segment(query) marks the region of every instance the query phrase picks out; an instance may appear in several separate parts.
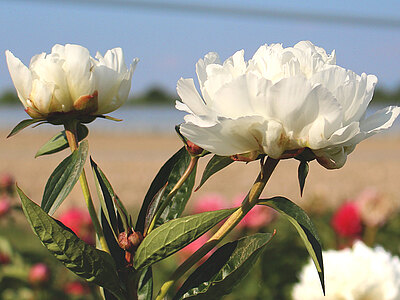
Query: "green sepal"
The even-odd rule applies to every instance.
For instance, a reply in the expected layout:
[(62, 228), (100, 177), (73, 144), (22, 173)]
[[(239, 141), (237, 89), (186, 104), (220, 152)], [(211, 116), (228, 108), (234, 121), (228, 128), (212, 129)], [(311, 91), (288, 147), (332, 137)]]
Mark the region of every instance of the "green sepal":
[(195, 240), (209, 230), (214, 226), (234, 212), (236, 208), (232, 209), (229, 209), (206, 212), (175, 219), (161, 225), (149, 233), (144, 239), (136, 251), (134, 259), (134, 267), (138, 270), (142, 269), (173, 254)]
[(271, 207), (289, 220), (298, 232), (305, 245), (306, 248), (315, 265), (318, 272), (323, 292), (325, 293), (324, 271), (321, 242), (316, 229), (310, 218), (308, 216), (301, 208), (287, 198), (281, 197), (275, 197), (267, 199), (260, 199), (258, 203), (260, 205), (265, 205)]
[[(39, 157), (40, 156), (47, 155), (59, 152), (69, 147), (67, 138), (66, 137), (65, 130), (64, 130), (54, 136), (45, 144), (38, 150), (35, 156), (35, 158)], [(84, 125), (79, 123), (77, 127), (77, 134), (78, 142), (82, 141), (85, 137), (86, 138), (89, 132), (88, 128)]]
[(298, 169), (298, 178), (300, 189), (300, 193), (302, 197), (303, 194), (304, 187), (305, 185), (305, 181), (309, 172), (309, 165), (307, 161), (300, 161), (300, 163)]
[(222, 299), (223, 296), (229, 294), (232, 290), (249, 272), (265, 248), (266, 244), (272, 239), (273, 234), (267, 233), (258, 233), (226, 244), (218, 249), (212, 256), (190, 275), (172, 300), (185, 299)]
[(45, 247), (66, 267), (77, 275), (110, 291), (118, 299), (125, 300), (124, 291), (120, 285), (115, 265), (110, 255), (87, 244), (81, 240), (68, 228), (60, 222), (49, 216), (45, 211), (32, 201), (17, 187), (17, 191), (22, 203), (23, 210), (33, 230)]
[(7, 137), (8, 138), (12, 136), (17, 134), (18, 133), (22, 130), (31, 125), (36, 123), (45, 121), (45, 119), (25, 119), (18, 123), (12, 130)]
[(206, 166), (203, 173), (199, 186), (194, 190), (196, 191), (200, 189), (200, 188), (212, 175), (221, 170), (229, 165), (234, 162), (234, 160), (227, 156), (222, 156), (214, 155), (209, 161)]
[(79, 146), (79, 148), (61, 162), (52, 173), (49, 178), (46, 185), (41, 204), (42, 209), (47, 213), (52, 215), (64, 200), (70, 192), (79, 178), (84, 166), (88, 152), (88, 141), (83, 141)]

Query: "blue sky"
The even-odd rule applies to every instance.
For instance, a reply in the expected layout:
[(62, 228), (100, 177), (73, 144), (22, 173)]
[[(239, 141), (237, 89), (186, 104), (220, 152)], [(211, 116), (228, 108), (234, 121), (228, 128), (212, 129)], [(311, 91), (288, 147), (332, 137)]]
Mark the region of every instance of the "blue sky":
[[(98, 49), (103, 54), (108, 49), (119, 46), (123, 48), (127, 62), (137, 57), (141, 60), (133, 77), (133, 92), (141, 92), (154, 85), (158, 85), (174, 92), (178, 78), (195, 76), (195, 63), (209, 51), (217, 51), (224, 60), (238, 50), (245, 49), (245, 56), (249, 59), (260, 45), (267, 43), (282, 43), (286, 46), (291, 46), (301, 40), (309, 40), (329, 51), (336, 49), (338, 64), (359, 73), (364, 72), (377, 75), (380, 81), (379, 86), (393, 88), (400, 84), (400, 28), (384, 28), (353, 26), (338, 24), (327, 24), (278, 19), (266, 19), (232, 16), (224, 16), (144, 9), (95, 4), (62, 4), (69, 1), (8, 1), (0, 0), (0, 91), (12, 87), (5, 61), (4, 50), (9, 49), (27, 65), (33, 55), (42, 52), (49, 52), (54, 44), (76, 43), (87, 47), (93, 56)], [(228, 7), (243, 7), (244, 3), (250, 7), (287, 11), (341, 14), (363, 16), (400, 18), (400, 1), (285, 1), (208, 1), (202, 0), (202, 4), (218, 5)]]

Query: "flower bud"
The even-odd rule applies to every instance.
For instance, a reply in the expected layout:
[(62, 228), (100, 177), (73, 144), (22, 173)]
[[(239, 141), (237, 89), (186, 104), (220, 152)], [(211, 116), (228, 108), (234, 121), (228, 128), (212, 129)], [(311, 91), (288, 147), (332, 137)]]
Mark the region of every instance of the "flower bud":
[(130, 243), (131, 243), (133, 247), (138, 247), (142, 241), (143, 239), (143, 237), (141, 233), (139, 232), (134, 232), (128, 236), (128, 239)]
[(133, 246), (131, 242), (129, 241), (128, 237), (128, 233), (126, 232), (121, 232), (118, 237), (118, 243), (120, 247), (121, 248), (126, 251), (128, 251), (132, 250)]
[(46, 264), (42, 263), (37, 263), (30, 268), (28, 279), (29, 277), (29, 282), (34, 285), (43, 285), (47, 283), (50, 279), (50, 270)]
[(7, 173), (5, 173), (0, 175), (0, 190), (7, 191), (11, 191), (13, 187), (14, 183), (15, 182), (13, 177), (9, 174)]
[(359, 209), (356, 203), (352, 202), (349, 202), (342, 205), (337, 211), (334, 215), (332, 219), (332, 224), (333, 228), (338, 235), (342, 237), (351, 238), (356, 239), (361, 234), (362, 230), (362, 226), (360, 214)]
[(1, 217), (5, 215), (10, 211), (11, 207), (11, 205), (10, 200), (8, 196), (5, 195), (0, 198), (0, 217)]
[(186, 142), (186, 148), (189, 153), (193, 156), (195, 156), (199, 155), (203, 153), (204, 149), (198, 146), (192, 142), (188, 140)]
[(72, 281), (74, 282), (70, 282), (65, 285), (64, 290), (65, 294), (71, 295), (74, 296), (80, 296), (87, 295), (91, 292), (90, 291), (89, 287), (85, 283), (78, 281)]

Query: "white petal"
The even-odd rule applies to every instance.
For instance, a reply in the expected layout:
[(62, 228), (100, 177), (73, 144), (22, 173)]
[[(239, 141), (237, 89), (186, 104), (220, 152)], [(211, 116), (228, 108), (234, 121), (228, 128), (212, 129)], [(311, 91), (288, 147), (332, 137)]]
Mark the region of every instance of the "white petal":
[(38, 110), (41, 114), (47, 114), (54, 111), (51, 106), (52, 106), (52, 99), (55, 86), (55, 85), (51, 83), (48, 83), (35, 79), (32, 84), (32, 89), (30, 97), (30, 101), (32, 101), (34, 105)]
[(317, 157), (317, 161), (323, 166), (328, 169), (337, 169), (342, 167), (345, 163), (347, 159), (347, 154), (349, 154), (345, 151), (345, 147), (342, 147), (338, 146), (340, 147), (335, 147), (326, 149), (322, 149), (315, 151), (313, 151)]
[(24, 106), (27, 107), (27, 100), (31, 91), (32, 85), (32, 79), (30, 70), (17, 58), (8, 50), (5, 53), (8, 67), (12, 80), (17, 91), (19, 97)]
[(218, 54), (214, 52), (209, 52), (211, 53), (206, 54), (204, 58), (205, 59), (200, 59), (196, 64), (196, 71), (201, 89), (203, 88), (204, 84), (204, 83), (207, 79), (206, 67), (210, 64), (220, 64), (220, 60)]
[(192, 112), (200, 116), (205, 116), (209, 115), (210, 111), (205, 104), (203, 100), (196, 89), (193, 79), (186, 79), (180, 78), (177, 83), (177, 92), (181, 99), (183, 103), (187, 105)]
[(394, 121), (396, 120), (400, 113), (400, 107), (396, 106), (390, 106), (385, 108), (378, 111), (364, 120), (360, 121), (360, 130), (366, 133), (367, 137), (380, 132), (389, 128), (393, 125)]

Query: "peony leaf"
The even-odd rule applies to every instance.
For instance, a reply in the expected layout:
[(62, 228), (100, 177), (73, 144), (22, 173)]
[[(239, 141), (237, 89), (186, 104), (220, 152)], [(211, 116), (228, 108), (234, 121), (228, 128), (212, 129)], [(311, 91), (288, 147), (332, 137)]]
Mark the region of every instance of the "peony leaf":
[[(65, 130), (64, 130), (54, 136), (45, 144), (38, 150), (35, 156), (35, 158), (40, 156), (47, 155), (59, 152), (69, 147), (68, 142), (65, 134)], [(84, 125), (79, 123), (77, 127), (77, 134), (78, 140), (79, 142), (86, 138), (88, 134), (88, 128)]]
[(175, 219), (163, 224), (152, 231), (146, 236), (136, 251), (134, 259), (134, 267), (138, 270), (142, 269), (152, 264), (173, 254), (195, 240), (236, 210), (237, 209), (225, 209), (197, 214)]
[(150, 204), (148, 208), (148, 211), (146, 215), (145, 223), (145, 227), (144, 232), (148, 233), (147, 232), (148, 228), (155, 215), (157, 211), (157, 207), (158, 209), (160, 206), (161, 199), (163, 198), (167, 184), (165, 186), (161, 188), (159, 192), (154, 196), (154, 198)]
[(270, 207), (274, 209), (287, 218), (297, 230), (307, 249), (317, 269), (324, 294), (325, 294), (324, 272), (323, 265), (322, 249), (320, 240), (314, 225), (306, 213), (298, 206), (288, 199), (283, 197), (274, 197), (272, 198), (259, 200), (259, 205), (265, 205)]
[(298, 169), (298, 177), (300, 188), (300, 192), (302, 197), (306, 178), (309, 172), (309, 166), (307, 161), (300, 161), (300, 163)]
[(138, 300), (152, 300), (153, 288), (153, 284), (152, 269), (153, 268), (149, 267), (148, 268), (141, 271), (139, 278), (138, 287)]
[(45, 211), (32, 201), (17, 187), (17, 191), (22, 203), (23, 210), (33, 230), (39, 238), (44, 246), (66, 267), (79, 276), (108, 290), (118, 299), (125, 299), (123, 290), (120, 285), (115, 265), (110, 255), (87, 244), (81, 240), (69, 229), (60, 222), (49, 216)]
[(229, 165), (235, 161), (230, 158), (231, 157), (226, 156), (222, 156), (214, 155), (209, 161), (206, 166), (202, 176), (201, 181), (199, 185), (195, 190), (196, 191), (200, 189), (200, 188), (212, 175), (221, 170)]
[(8, 138), (14, 135), (15, 135), (20, 132), (20, 131), (33, 124), (36, 123), (44, 121), (44, 119), (25, 119), (16, 125), (12, 130), (7, 137)]
[[(184, 146), (175, 153), (161, 168), (151, 184), (143, 202), (136, 224), (135, 230), (143, 233), (145, 228), (146, 218), (149, 208), (156, 194), (168, 183), (163, 196), (160, 202), (161, 203), (175, 185), (185, 171), (190, 161), (190, 156)], [(192, 191), (196, 172), (195, 169), (173, 198), (169, 206), (164, 211), (157, 223), (158, 225), (172, 219), (179, 217), (183, 211)]]
[(184, 299), (221, 299), (224, 295), (229, 294), (236, 285), (246, 276), (261, 254), (267, 244), (272, 239), (273, 234), (267, 233), (258, 233), (226, 244), (218, 249), (212, 256), (190, 275), (186, 281), (178, 291), (173, 300)]
[(42, 199), (41, 206), (46, 213), (53, 214), (70, 192), (79, 178), (85, 163), (88, 151), (88, 144), (86, 140), (79, 144), (79, 148), (61, 162), (53, 172), (48, 179)]

